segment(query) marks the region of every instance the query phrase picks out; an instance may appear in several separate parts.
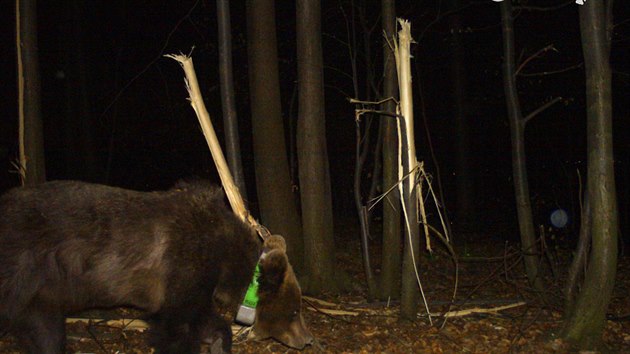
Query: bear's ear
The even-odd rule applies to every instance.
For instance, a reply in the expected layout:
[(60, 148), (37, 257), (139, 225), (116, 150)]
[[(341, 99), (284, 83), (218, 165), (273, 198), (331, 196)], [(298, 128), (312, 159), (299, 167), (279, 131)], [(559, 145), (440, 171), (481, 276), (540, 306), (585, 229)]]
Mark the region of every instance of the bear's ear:
[(271, 235), (271, 236), (267, 238), (264, 242), (263, 247), (263, 253), (268, 252), (274, 249), (276, 249), (281, 250), (281, 251), (286, 253), (286, 243), (284, 238), (280, 235)]
[(259, 261), (260, 271), (260, 276), (258, 280), (259, 284), (259, 295), (270, 294), (276, 293), (279, 288), (283, 283), (288, 266), (288, 259), (286, 253), (280, 249), (272, 249), (262, 255)]

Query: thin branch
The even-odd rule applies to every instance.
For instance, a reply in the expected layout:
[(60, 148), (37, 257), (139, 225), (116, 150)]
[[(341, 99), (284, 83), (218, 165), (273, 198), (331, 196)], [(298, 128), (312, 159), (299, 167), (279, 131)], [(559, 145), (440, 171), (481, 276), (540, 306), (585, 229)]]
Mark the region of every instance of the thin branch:
[(170, 42), (171, 38), (179, 28), (179, 27), (184, 21), (190, 17), (192, 13), (200, 2), (201, 1), (197, 0), (183, 17), (179, 19), (167, 36), (162, 47), (156, 57), (152, 60), (141, 70), (122, 87), (105, 108), (100, 115), (100, 118), (103, 118), (118, 100), (127, 89), (139, 78), (154, 64), (160, 59), (164, 56), (165, 51)]
[(630, 19), (626, 19), (624, 20), (623, 20), (613, 25), (613, 29), (614, 28), (624, 25), (629, 22), (630, 22)]
[(548, 11), (552, 11), (560, 9), (572, 4), (576, 1), (572, 0), (569, 0), (569, 1), (564, 2), (554, 6), (545, 7), (537, 6), (514, 6), (515, 9), (518, 9), (530, 11), (539, 11), (543, 12)]
[(557, 52), (557, 49), (552, 45), (554, 44), (551, 44), (539, 50), (535, 53), (523, 61), (514, 74), (516, 76), (520, 75), (519, 74), (530, 61), (538, 57), (545, 52), (552, 50)]
[(481, 3), (472, 2), (467, 4), (451, 10), (440, 13), (439, 9), (434, 20), (429, 23), (420, 33), (417, 37), (416, 43), (420, 42), (425, 34), (431, 27), (439, 22), (445, 18), (449, 16), (462, 11), (474, 5), (480, 4)]
[[(358, 104), (373, 105), (377, 106), (387, 102), (392, 101), (396, 104), (398, 104), (398, 102), (395, 98), (391, 97), (390, 97), (377, 101), (366, 101), (352, 98), (348, 98), (348, 101), (353, 104)], [(374, 110), (370, 110), (370, 112), (379, 112), (375, 110)], [(381, 114), (383, 113), (379, 113), (377, 114)]]
[(335, 35), (324, 32), (323, 31), (322, 36), (327, 37), (337, 42), (341, 45), (345, 47), (349, 46), (350, 45), (348, 42), (344, 41), (336, 36)]
[[(369, 204), (368, 210), (370, 210), (374, 207), (391, 192), (395, 189), (398, 188), (401, 183), (408, 178), (411, 174), (417, 172), (420, 166), (416, 166), (415, 168), (410, 171), (401, 178), (393, 185), (390, 187), (379, 196), (374, 198), (373, 199), (368, 201), (368, 206)], [(398, 117), (402, 118), (404, 117), (400, 116)]]
[(562, 97), (557, 97), (552, 100), (544, 104), (532, 112), (522, 119), (522, 124), (524, 125), (531, 119), (535, 116), (551, 106), (556, 103), (562, 100)]
[(547, 71), (531, 73), (521, 73), (520, 76), (523, 77), (528, 77), (541, 76), (557, 74), (566, 72), (572, 70), (581, 68), (584, 64), (581, 62), (562, 69), (555, 70), (551, 71)]
[(324, 69), (329, 69), (333, 71), (346, 77), (347, 78), (352, 79), (352, 75), (336, 67), (327, 65), (323, 65)]
[(460, 317), (477, 314), (496, 314), (501, 311), (513, 308), (526, 305), (526, 302), (522, 301), (516, 303), (500, 306), (492, 308), (479, 308), (479, 307), (463, 310), (454, 311), (450, 311), (445, 313), (432, 313), (433, 316), (456, 317)]

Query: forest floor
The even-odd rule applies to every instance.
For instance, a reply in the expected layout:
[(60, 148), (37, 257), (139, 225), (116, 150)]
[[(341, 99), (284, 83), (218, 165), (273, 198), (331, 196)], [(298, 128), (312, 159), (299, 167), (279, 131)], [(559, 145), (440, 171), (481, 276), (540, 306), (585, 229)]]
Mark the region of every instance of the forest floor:
[[(500, 242), (489, 240), (476, 240), (473, 246), (460, 247), (466, 251), (460, 254), (458, 288), (455, 304), (450, 306), (455, 278), (454, 264), (448, 255), (437, 248), (431, 256), (425, 256), (422, 261), (421, 278), (428, 305), (433, 315), (431, 325), (423, 306), (416, 322), (399, 322), (398, 317), (398, 304), (394, 302), (367, 302), (361, 264), (357, 259), (359, 244), (351, 243), (337, 248), (345, 252), (338, 255), (338, 264), (343, 266), (354, 281), (353, 290), (343, 295), (321, 295), (316, 298), (305, 297), (303, 313), (305, 321), (317, 340), (317, 345), (307, 347), (302, 353), (564, 353), (571, 352), (558, 335), (562, 325), (562, 274), (566, 273), (569, 250), (550, 252), (547, 270), (551, 274), (547, 279), (547, 302), (543, 303), (528, 287), (516, 252)], [(76, 323), (68, 325), (68, 353), (151, 353), (152, 349), (146, 345), (146, 331), (125, 329), (99, 324)], [(603, 338), (609, 352), (630, 354), (630, 256), (619, 257), (616, 285)], [(246, 341), (244, 333), (236, 334), (233, 349), (234, 353), (300, 353), (271, 340), (259, 342)], [(0, 338), (0, 353), (19, 353), (12, 338), (6, 335)], [(445, 320), (439, 314), (446, 311), (465, 311)]]

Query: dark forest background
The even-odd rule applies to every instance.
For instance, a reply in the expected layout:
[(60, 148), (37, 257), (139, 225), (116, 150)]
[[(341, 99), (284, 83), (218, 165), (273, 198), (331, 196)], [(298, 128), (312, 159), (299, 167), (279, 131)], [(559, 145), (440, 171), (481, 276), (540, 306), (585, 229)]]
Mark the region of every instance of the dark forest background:
[[(220, 139), (222, 135), (221, 106), (217, 65), (217, 34), (214, 1), (153, 1), (115, 2), (95, 1), (42, 1), (38, 3), (39, 48), (47, 178), (86, 180), (143, 190), (167, 188), (180, 178), (199, 176), (218, 181), (215, 168), (193, 112), (188, 102), (180, 67), (162, 54), (192, 52), (204, 97)], [(539, 11), (537, 6), (547, 6), (549, 1), (526, 1), (515, 19), (516, 49), (521, 61), (551, 43), (555, 48), (528, 63), (518, 81), (523, 111), (527, 113), (554, 97), (563, 96), (563, 100), (542, 113), (527, 125), (526, 138), (528, 171), (536, 225), (549, 225), (549, 212), (560, 206), (569, 212), (571, 235), (580, 226), (572, 223), (578, 211), (578, 170), (585, 177), (586, 138), (584, 73), (578, 22), (578, 5), (572, 4), (550, 11)], [(476, 213), (471, 229), (488, 230), (503, 238), (518, 237), (511, 169), (510, 140), (501, 72), (502, 50), (499, 5), (489, 0), (466, 2), (456, 13), (461, 18), (467, 99), (466, 110), (470, 131), (470, 152)], [(455, 141), (453, 97), (450, 11), (443, 2), (397, 1), (397, 16), (410, 20), (416, 45), (412, 47), (418, 159), (426, 161), (428, 172), (436, 171), (431, 146), (440, 168), (446, 206), (456, 227), (459, 216), (454, 214), (455, 195), (454, 156)], [(352, 94), (346, 32), (351, 8), (348, 1), (322, 1), (322, 13), (327, 135), (336, 222), (356, 219), (352, 196), (354, 160), (354, 106), (346, 101)], [(622, 237), (627, 239), (630, 190), (630, 112), (627, 98), (630, 91), (630, 12), (623, 1), (615, 2), (615, 28), (612, 46), (615, 163)], [(0, 159), (0, 189), (19, 185), (18, 175), (12, 172), (11, 162), (17, 158), (17, 125), (14, 2), (3, 1), (0, 25), (1, 40)], [(256, 202), (249, 109), (245, 1), (231, 1), (235, 88), (249, 206), (256, 214)], [(294, 96), (296, 81), (295, 5), (291, 0), (276, 3), (283, 115), (289, 131), (294, 132), (297, 106)], [(355, 1), (364, 11), (366, 24), (371, 28), (372, 58), (377, 64), (381, 55), (382, 38), (379, 21), (380, 1)], [(569, 69), (553, 75), (527, 75)]]

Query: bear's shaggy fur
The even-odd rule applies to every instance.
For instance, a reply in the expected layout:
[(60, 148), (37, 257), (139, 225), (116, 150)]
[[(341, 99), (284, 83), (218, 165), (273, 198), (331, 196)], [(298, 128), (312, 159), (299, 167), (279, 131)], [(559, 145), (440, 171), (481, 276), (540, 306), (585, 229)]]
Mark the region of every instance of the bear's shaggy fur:
[[(219, 307), (235, 311), (243, 297), (262, 249), (262, 245), (254, 231), (225, 207), (222, 190), (205, 182), (180, 183), (170, 190), (159, 192), (140, 192), (73, 181), (54, 181), (35, 186), (11, 189), (0, 198), (0, 331), (7, 331), (16, 336), (28, 353), (65, 353), (65, 316), (87, 309), (131, 306), (145, 311), (151, 326), (151, 341), (159, 353), (199, 353), (201, 341), (207, 338), (214, 342), (212, 351), (229, 352), (231, 347), (231, 333), (229, 324), (218, 311)], [(275, 248), (270, 255), (274, 265), (267, 268), (261, 261), (261, 284), (272, 284), (273, 289), (265, 285), (254, 331), (274, 337), (288, 345), (301, 348), (312, 340), (297, 310), (298, 332), (292, 331), (290, 324), (265, 322), (264, 309), (283, 312), (283, 306), (290, 302), (292, 317), (301, 303), (301, 292), (286, 258), (286, 251)]]

